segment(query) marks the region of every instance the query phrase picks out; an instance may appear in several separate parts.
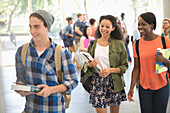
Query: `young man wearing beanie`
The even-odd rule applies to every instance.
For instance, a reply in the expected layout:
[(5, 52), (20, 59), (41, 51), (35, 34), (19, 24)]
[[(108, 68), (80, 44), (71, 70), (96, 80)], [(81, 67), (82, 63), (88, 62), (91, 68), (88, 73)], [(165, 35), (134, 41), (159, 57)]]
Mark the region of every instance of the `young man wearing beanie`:
[(78, 82), (74, 65), (73, 66), (71, 55), (69, 51), (67, 49), (61, 48), (60, 52), (61, 62), (61, 67), (63, 74), (63, 79), (61, 85), (59, 82), (56, 72), (54, 57), (55, 47), (58, 45), (53, 42), (51, 38), (48, 37), (48, 33), (54, 21), (54, 17), (50, 13), (43, 10), (38, 10), (30, 15), (29, 19), (29, 23), (30, 33), (32, 36), (32, 38), (28, 46), (27, 55), (26, 53), (25, 62), (25, 67), (23, 64), (21, 58), (21, 52), (23, 48), (23, 46), (19, 47), (16, 53), (16, 69), (17, 83), (23, 84), (27, 84), (36, 86), (42, 88), (42, 90), (41, 91), (37, 93), (20, 91), (15, 91), (18, 93), (22, 96), (26, 96), (26, 102), (25, 106), (24, 113), (65, 113), (64, 98), (62, 94), (62, 93), (69, 94), (70, 94), (73, 89), (77, 86)]

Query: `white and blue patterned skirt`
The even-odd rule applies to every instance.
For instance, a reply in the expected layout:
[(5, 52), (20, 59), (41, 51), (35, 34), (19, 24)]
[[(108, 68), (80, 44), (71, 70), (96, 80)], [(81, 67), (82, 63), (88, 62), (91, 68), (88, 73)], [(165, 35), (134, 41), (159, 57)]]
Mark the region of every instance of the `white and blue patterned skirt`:
[(115, 106), (120, 105), (122, 101), (126, 101), (127, 100), (125, 90), (123, 90), (119, 92), (115, 93), (114, 90), (112, 79), (110, 75), (105, 78), (100, 77), (96, 72), (95, 75), (93, 75), (92, 83), (90, 93), (90, 100), (89, 102), (96, 108), (105, 108), (109, 106)]

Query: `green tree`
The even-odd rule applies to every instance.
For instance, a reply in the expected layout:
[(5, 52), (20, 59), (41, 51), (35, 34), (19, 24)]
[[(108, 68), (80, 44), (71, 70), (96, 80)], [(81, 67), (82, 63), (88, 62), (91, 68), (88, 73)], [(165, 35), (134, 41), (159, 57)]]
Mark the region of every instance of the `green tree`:
[(131, 0), (132, 2), (132, 4), (130, 5), (134, 10), (134, 18), (135, 16), (134, 21), (134, 26), (136, 22), (136, 17), (139, 15), (137, 15), (140, 9), (141, 10), (142, 8), (142, 11), (147, 11), (148, 9), (148, 0)]
[[(1, 0), (0, 9), (0, 13), (3, 15), (8, 15), (8, 26), (7, 31), (10, 31), (11, 29), (12, 20), (13, 16), (18, 16), (22, 14), (24, 14), (28, 12), (28, 0)], [(40, 9), (43, 9), (44, 7), (45, 2), (47, 2), (47, 3), (50, 9), (50, 6), (53, 6), (52, 0), (32, 0), (33, 11)]]
[[(132, 1), (132, 5), (131, 6), (134, 10), (134, 17), (138, 16), (137, 15), (137, 6), (138, 8), (137, 0), (130, 0)], [(134, 18), (134, 26), (136, 22), (136, 18)]]
[(84, 5), (86, 16), (86, 17), (88, 21), (88, 17), (87, 6), (87, 0), (84, 0)]
[(8, 27), (7, 31), (10, 31), (12, 21), (12, 17), (17, 9), (19, 7), (20, 3), (21, 0), (3, 0), (1, 6), (0, 4), (1, 9), (0, 12), (4, 15), (8, 15), (9, 16), (8, 21)]

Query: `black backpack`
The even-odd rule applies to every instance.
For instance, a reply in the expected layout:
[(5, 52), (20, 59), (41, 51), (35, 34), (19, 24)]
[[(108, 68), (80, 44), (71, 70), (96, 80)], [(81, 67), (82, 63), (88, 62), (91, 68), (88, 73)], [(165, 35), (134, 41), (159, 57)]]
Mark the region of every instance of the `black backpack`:
[[(85, 73), (84, 72), (82, 67), (81, 71), (81, 75), (80, 82), (81, 82), (84, 89), (89, 93), (90, 93), (90, 89), (91, 85), (92, 76), (89, 76)], [(90, 44), (93, 45), (94, 41), (93, 39), (91, 42), (90, 40)]]
[(92, 76), (88, 76), (87, 74), (83, 72), (83, 68), (81, 71), (81, 75), (80, 82), (81, 82), (84, 89), (89, 93), (90, 93), (90, 89), (91, 85)]

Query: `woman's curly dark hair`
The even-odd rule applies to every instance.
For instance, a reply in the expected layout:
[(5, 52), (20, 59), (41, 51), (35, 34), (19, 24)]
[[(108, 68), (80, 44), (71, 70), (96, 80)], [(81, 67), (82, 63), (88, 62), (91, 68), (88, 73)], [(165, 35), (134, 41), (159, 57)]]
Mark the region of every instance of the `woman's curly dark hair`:
[(110, 37), (111, 35), (111, 39), (112, 38), (120, 40), (123, 40), (123, 34), (121, 29), (117, 22), (116, 18), (114, 16), (110, 15), (104, 15), (106, 16), (101, 16), (99, 20), (99, 27), (98, 25), (97, 29), (95, 33), (95, 37), (96, 39), (101, 38), (101, 34), (99, 30), (101, 22), (101, 21), (105, 19), (110, 21), (111, 22), (113, 27), (115, 27), (115, 30), (111, 32)]

